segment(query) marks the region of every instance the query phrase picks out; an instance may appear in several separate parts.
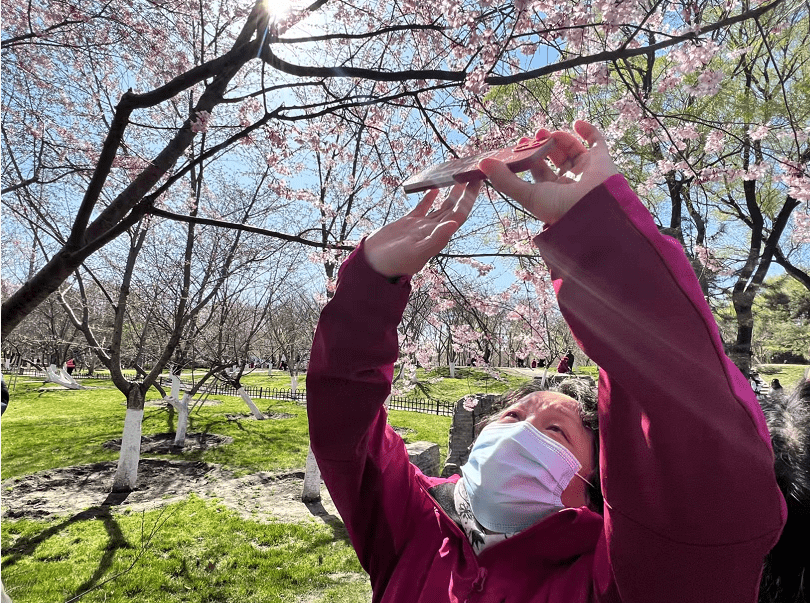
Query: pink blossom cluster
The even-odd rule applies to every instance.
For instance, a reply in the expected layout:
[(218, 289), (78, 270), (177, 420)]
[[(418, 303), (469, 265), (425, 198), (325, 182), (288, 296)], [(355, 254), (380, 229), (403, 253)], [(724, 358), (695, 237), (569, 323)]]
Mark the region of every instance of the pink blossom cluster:
[(720, 91), (722, 82), (725, 76), (723, 72), (719, 70), (706, 70), (698, 75), (697, 84), (693, 86), (687, 86), (686, 90), (696, 97), (704, 97), (716, 95)]
[(610, 83), (610, 74), (606, 63), (594, 63), (586, 66), (584, 72), (574, 77), (571, 82), (571, 88), (574, 93), (583, 93), (587, 92), (588, 88), (592, 86), (603, 86)]
[(717, 43), (712, 40), (701, 40), (701, 43), (687, 43), (670, 51), (669, 58), (674, 61), (676, 71), (682, 74), (690, 74), (702, 69), (720, 52), (721, 48)]
[(721, 273), (724, 269), (723, 265), (707, 247), (699, 245), (695, 245), (694, 248), (695, 256), (704, 268), (714, 273)]
[(761, 140), (766, 137), (770, 130), (770, 128), (766, 125), (760, 125), (755, 128), (749, 132), (750, 139), (756, 141)]
[(486, 71), (484, 67), (478, 66), (468, 73), (464, 85), (465, 90), (474, 95), (483, 95), (487, 93), (489, 89), (489, 85), (485, 81), (486, 75)]
[(791, 237), (793, 243), (797, 245), (804, 244), (810, 244), (810, 207), (806, 207), (802, 210), (798, 210), (793, 214), (794, 224)]
[(191, 128), (192, 132), (199, 133), (204, 133), (208, 131), (211, 114), (207, 111), (198, 111), (194, 113), (196, 117), (191, 123)]
[(710, 154), (715, 153), (719, 153), (724, 150), (725, 133), (720, 130), (712, 130), (706, 137), (706, 141), (704, 147), (704, 151)]
[(473, 258), (456, 258), (459, 263), (465, 264), (477, 270), (479, 276), (485, 276), (494, 269), (494, 265), (481, 262)]
[(532, 241), (533, 236), (525, 225), (518, 225), (508, 218), (503, 218), (500, 220), (501, 226), (499, 236), (501, 243), (506, 247), (513, 250), (516, 254), (529, 255), (534, 253), (534, 249)]

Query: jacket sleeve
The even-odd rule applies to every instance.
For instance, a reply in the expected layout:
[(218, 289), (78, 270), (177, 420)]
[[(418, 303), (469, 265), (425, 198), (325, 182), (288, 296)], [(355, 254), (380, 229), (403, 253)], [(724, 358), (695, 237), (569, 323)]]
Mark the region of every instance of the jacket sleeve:
[(678, 242), (660, 235), (652, 219), (622, 176), (616, 175), (597, 187), (535, 240), (551, 272), (561, 311), (583, 350), (599, 365), (600, 468), (605, 505), (605, 536), (596, 555), (595, 584), (597, 593), (619, 595), (620, 600), (665, 602), (704, 601), (734, 603), (755, 602), (763, 558), (777, 540), (786, 519), (785, 504), (775, 480), (772, 450), (764, 416), (747, 381), (725, 355), (718, 330), (690, 265)]
[(388, 426), (383, 402), (390, 392), (394, 365), (398, 352), (398, 326), (410, 292), (409, 280), (403, 277), (393, 283), (377, 273), (367, 264), (362, 243), (340, 267), (335, 294), (323, 309), (315, 334), (307, 376), (307, 407), (311, 445), (329, 492), (346, 526), (360, 562), (369, 573), (373, 584), (386, 582), (404, 545), (411, 536), (414, 524), (427, 512), (432, 515), (432, 506), (422, 504), (427, 496), (419, 486), (402, 439)]

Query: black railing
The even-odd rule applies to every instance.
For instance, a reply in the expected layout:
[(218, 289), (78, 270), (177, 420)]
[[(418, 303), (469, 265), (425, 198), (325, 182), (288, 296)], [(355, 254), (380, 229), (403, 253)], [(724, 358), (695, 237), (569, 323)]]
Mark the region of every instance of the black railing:
[(437, 400), (421, 398), (409, 398), (396, 396), (392, 396), (389, 402), (389, 409), (397, 410), (401, 410), (446, 416), (453, 416), (455, 404), (444, 402)]
[[(455, 404), (432, 399), (393, 396), (389, 401), (389, 409), (424, 413), (445, 416), (453, 416)], [(243, 386), (244, 391), (252, 398), (257, 399), (293, 400), (300, 402), (305, 402), (305, 390), (297, 389), (295, 393), (289, 388), (280, 388), (260, 386)], [(226, 383), (220, 382), (204, 383), (198, 392), (216, 395), (239, 396), (237, 389)], [(33, 367), (13, 368), (13, 374), (42, 377), (46, 376), (45, 371), (39, 371)], [(74, 372), (73, 377), (78, 380), (85, 379), (93, 379), (108, 380), (112, 378), (108, 373), (95, 373), (91, 376), (85, 372), (80, 373)], [(160, 377), (160, 386), (167, 390), (171, 389), (171, 377)], [(194, 384), (181, 380), (181, 390), (190, 390)], [(135, 371), (124, 371), (124, 375), (128, 378), (133, 379), (138, 375)], [(12, 374), (10, 370), (7, 374)]]

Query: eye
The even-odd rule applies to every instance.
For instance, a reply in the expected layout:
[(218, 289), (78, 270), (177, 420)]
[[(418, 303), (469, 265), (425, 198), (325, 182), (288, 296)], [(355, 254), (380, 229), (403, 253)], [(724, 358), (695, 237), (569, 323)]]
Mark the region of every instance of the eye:
[(566, 441), (570, 442), (570, 440), (567, 435), (565, 431), (559, 426), (555, 424), (551, 424), (546, 428), (547, 430), (555, 432), (561, 434)]
[(520, 421), (521, 419), (517, 411), (515, 410), (510, 410), (506, 412), (505, 412), (502, 418), (508, 418)]

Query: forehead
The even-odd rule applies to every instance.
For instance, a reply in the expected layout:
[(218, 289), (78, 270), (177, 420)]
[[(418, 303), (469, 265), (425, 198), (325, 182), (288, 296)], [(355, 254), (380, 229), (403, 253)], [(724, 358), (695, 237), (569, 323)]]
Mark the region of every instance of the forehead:
[(529, 412), (537, 412), (547, 410), (551, 410), (559, 412), (580, 420), (580, 403), (574, 399), (558, 392), (541, 391), (543, 392), (533, 392), (517, 400), (512, 406), (519, 406)]

